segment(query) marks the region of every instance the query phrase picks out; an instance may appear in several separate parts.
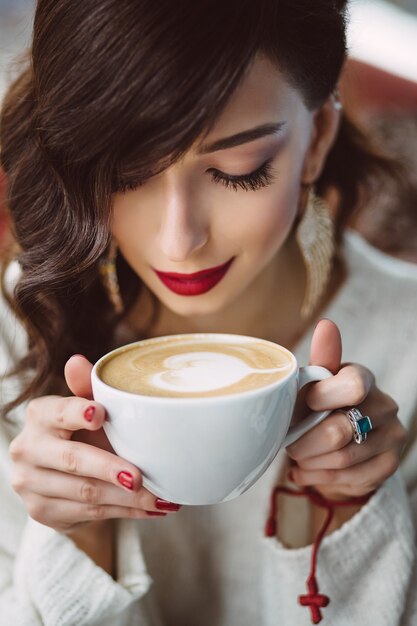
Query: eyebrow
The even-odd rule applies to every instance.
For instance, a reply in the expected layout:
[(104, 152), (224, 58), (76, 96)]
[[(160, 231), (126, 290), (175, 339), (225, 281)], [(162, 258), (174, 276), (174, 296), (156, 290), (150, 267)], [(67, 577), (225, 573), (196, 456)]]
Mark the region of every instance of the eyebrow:
[(283, 122), (273, 123), (268, 123), (243, 131), (231, 136), (217, 140), (212, 143), (200, 146), (198, 153), (201, 154), (205, 154), (238, 146), (272, 134), (278, 134), (286, 124), (284, 120)]

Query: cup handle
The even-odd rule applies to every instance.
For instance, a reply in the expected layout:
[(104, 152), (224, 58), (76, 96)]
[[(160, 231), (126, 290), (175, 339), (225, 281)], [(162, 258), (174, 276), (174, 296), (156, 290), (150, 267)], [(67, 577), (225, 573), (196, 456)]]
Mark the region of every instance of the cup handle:
[[(293, 443), (312, 428), (318, 424), (331, 413), (331, 409), (324, 411), (311, 413), (309, 416), (296, 425), (290, 428), (281, 447), (287, 447)], [(330, 371), (323, 367), (319, 366), (306, 366), (299, 369), (298, 386), (298, 391), (303, 388), (306, 384), (326, 379), (334, 375)]]

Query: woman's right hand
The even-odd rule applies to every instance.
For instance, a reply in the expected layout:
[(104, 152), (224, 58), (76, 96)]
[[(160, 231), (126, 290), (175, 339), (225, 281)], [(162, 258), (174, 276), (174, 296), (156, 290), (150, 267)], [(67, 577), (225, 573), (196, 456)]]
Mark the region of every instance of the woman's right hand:
[(105, 417), (105, 408), (93, 401), (90, 377), (92, 366), (82, 355), (74, 355), (65, 366), (66, 381), (75, 397), (46, 396), (31, 400), (27, 407), (25, 425), (21, 433), (12, 441), (9, 451), (14, 464), (13, 487), (22, 498), (31, 517), (40, 523), (69, 534), (87, 522), (117, 518), (143, 519), (175, 511), (181, 507), (158, 499), (142, 486), (142, 477), (137, 467), (113, 453), (102, 427)]

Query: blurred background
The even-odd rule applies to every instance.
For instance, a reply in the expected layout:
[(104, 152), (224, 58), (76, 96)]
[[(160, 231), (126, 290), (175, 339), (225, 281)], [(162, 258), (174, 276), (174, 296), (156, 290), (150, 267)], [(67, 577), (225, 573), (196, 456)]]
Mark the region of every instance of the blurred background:
[(33, 13), (35, 4), (35, 0), (0, 0), (0, 100), (6, 87), (7, 79), (11, 72), (10, 64), (16, 56), (24, 51), (30, 41)]
[[(374, 244), (389, 253), (417, 263), (417, 0), (351, 0), (349, 4), (350, 18), (348, 33), (349, 59), (341, 81), (340, 91), (344, 108), (355, 121), (373, 132), (383, 148), (405, 164), (409, 179), (400, 193), (386, 188), (383, 195), (359, 214), (352, 226), (356, 228)], [(4, 95), (7, 85), (18, 72), (20, 58), (30, 42), (33, 15), (35, 0), (0, 0), (0, 104)], [(1, 219), (1, 176), (0, 172), (0, 246), (5, 227)]]

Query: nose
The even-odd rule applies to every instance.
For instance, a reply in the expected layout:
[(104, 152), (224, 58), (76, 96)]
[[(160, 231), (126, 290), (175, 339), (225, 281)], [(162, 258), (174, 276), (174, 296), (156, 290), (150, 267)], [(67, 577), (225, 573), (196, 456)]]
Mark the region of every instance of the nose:
[(197, 209), (196, 203), (192, 199), (192, 195), (185, 185), (181, 185), (172, 179), (167, 182), (166, 193), (164, 200), (164, 208), (161, 221), (158, 242), (162, 253), (170, 260), (177, 262), (184, 261), (199, 249), (203, 247), (208, 239), (208, 227), (202, 214)]

